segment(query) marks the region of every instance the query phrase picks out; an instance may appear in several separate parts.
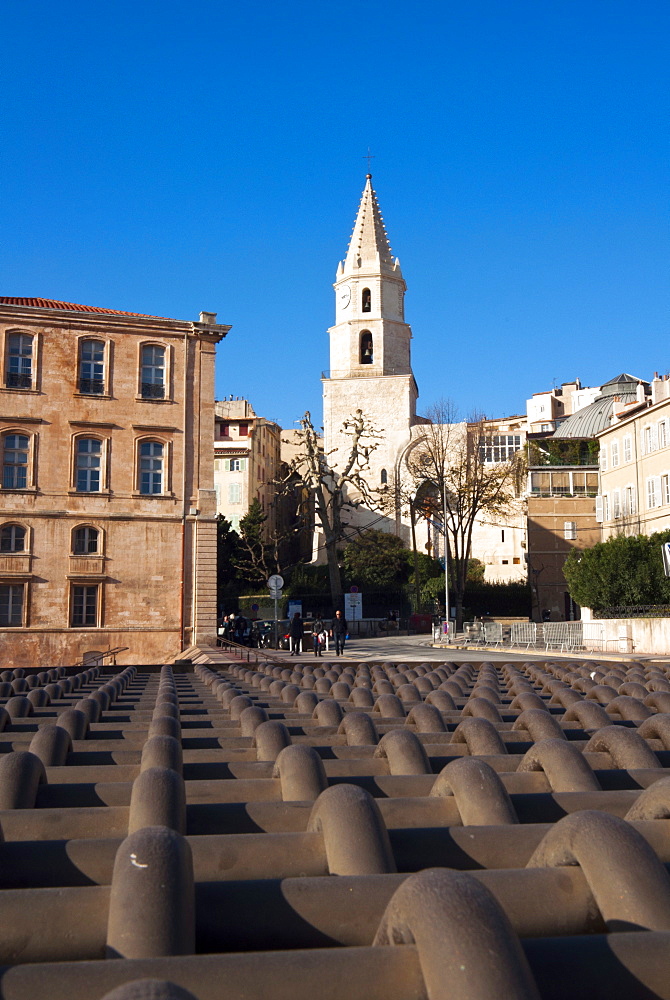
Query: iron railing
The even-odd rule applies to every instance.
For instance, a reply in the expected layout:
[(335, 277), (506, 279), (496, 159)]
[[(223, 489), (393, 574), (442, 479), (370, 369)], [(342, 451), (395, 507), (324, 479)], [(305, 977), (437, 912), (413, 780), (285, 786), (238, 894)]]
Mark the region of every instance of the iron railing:
[(624, 618), (628, 619), (637, 618), (661, 618), (670, 617), (670, 605), (658, 605), (654, 606), (647, 605), (645, 606), (613, 606), (601, 609), (593, 610), (594, 617), (600, 619), (611, 619)]
[(143, 382), (141, 386), (141, 397), (147, 399), (161, 399), (165, 398), (165, 386), (160, 383), (155, 383)]
[(6, 375), (6, 387), (11, 388), (32, 388), (32, 375), (19, 373), (7, 372)]

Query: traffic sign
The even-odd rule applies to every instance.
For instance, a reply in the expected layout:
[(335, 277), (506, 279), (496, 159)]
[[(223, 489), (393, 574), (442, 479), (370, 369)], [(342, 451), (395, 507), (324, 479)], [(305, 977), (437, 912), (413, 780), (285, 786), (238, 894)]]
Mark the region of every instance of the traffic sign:
[(267, 584), (270, 589), (280, 589), (283, 587), (284, 581), (283, 577), (278, 574), (272, 574), (268, 579)]
[(270, 588), (270, 598), (276, 600), (281, 599), (282, 595), (282, 591), (281, 587), (277, 588)]

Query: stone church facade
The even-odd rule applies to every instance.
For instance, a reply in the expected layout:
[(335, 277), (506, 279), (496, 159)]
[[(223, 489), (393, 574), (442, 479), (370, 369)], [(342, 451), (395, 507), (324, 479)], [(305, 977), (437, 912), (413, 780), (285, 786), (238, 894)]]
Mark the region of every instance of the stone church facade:
[[(421, 448), (429, 420), (417, 414), (418, 387), (411, 366), (412, 331), (405, 318), (405, 284), (399, 260), (393, 256), (370, 174), (368, 174), (345, 259), (338, 264), (335, 282), (335, 323), (330, 329), (330, 369), (323, 377), (323, 419), (326, 454), (331, 465), (341, 470), (349, 453), (350, 441), (343, 424), (359, 408), (380, 435), (378, 446), (370, 454), (366, 480), (371, 490), (393, 490), (412, 479), (408, 464)], [(472, 555), (486, 564), (486, 578), (493, 581), (526, 579), (525, 541), (526, 523), (523, 501), (518, 501), (503, 524), (498, 516), (492, 524), (480, 517), (474, 527)], [(347, 517), (353, 528), (371, 527), (396, 533), (409, 545), (411, 529), (408, 505), (401, 501), (379, 510), (360, 507)], [(485, 422), (482, 432), (485, 442), (504, 441), (506, 449), (521, 450), (525, 444), (525, 416)], [(444, 556), (444, 543), (440, 528), (429, 520), (418, 518), (417, 546), (435, 556)], [(466, 432), (466, 423), (450, 425), (448, 432), (455, 442)], [(488, 448), (494, 461), (500, 446)]]

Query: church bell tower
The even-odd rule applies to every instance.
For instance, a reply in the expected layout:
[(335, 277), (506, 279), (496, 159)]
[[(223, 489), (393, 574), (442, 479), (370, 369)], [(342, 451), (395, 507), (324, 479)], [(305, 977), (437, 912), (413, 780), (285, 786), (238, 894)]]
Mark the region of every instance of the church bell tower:
[(369, 484), (372, 488), (391, 483), (397, 457), (410, 436), (410, 428), (416, 421), (416, 403), (418, 391), (411, 368), (410, 353), (411, 330), (404, 318), (405, 284), (398, 259), (393, 257), (374, 189), (368, 173), (345, 261), (339, 263), (334, 284), (336, 303), (336, 323), (330, 330), (330, 370), (323, 379), (325, 448), (331, 464), (340, 465), (350, 441), (342, 431), (342, 423), (357, 409), (361, 409), (382, 436), (382, 441), (371, 457)]

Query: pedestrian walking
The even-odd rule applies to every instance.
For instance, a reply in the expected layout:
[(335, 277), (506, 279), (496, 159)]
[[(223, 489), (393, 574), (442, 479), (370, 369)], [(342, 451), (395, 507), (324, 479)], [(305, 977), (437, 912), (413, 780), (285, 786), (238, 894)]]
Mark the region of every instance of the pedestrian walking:
[(332, 622), (330, 636), (334, 639), (336, 656), (343, 655), (345, 642), (347, 632), (347, 623), (341, 610), (337, 610), (335, 617)]
[(313, 623), (313, 632), (312, 630), (314, 655), (320, 657), (322, 654), (322, 648), (325, 642), (326, 635), (324, 623), (319, 617)]
[(302, 647), (302, 640), (304, 633), (304, 628), (300, 613), (296, 611), (290, 623), (289, 629), (291, 653), (290, 655), (300, 655)]

